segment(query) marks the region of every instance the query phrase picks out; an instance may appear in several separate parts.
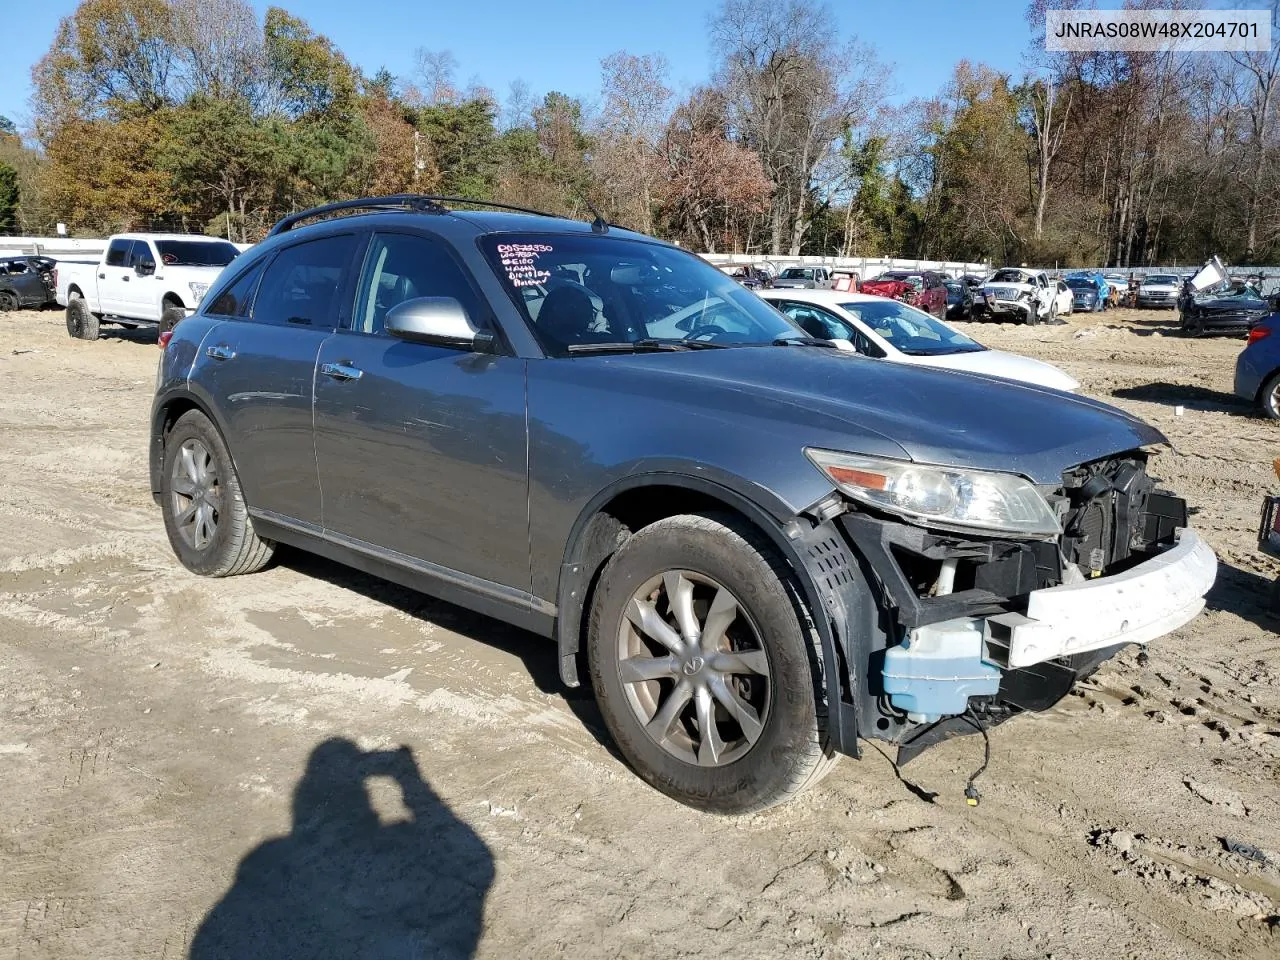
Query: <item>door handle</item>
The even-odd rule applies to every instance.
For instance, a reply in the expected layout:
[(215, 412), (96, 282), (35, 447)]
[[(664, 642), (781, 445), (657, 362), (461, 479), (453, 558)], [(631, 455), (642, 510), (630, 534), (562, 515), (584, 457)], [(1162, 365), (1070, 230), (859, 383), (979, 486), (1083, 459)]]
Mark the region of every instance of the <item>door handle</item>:
[(336, 363), (323, 363), (320, 368), (321, 373), (336, 380), (344, 381), (357, 380), (362, 376), (363, 371), (344, 362)]
[(219, 360), (228, 360), (233, 359), (236, 355), (235, 351), (225, 344), (219, 344), (206, 348), (206, 356), (212, 359)]
[(127, 275), (123, 275), (121, 279), (125, 282), (129, 282), (131, 278)]
[(105, 279), (107, 275), (105, 273), (101, 273), (97, 275), (99, 279)]

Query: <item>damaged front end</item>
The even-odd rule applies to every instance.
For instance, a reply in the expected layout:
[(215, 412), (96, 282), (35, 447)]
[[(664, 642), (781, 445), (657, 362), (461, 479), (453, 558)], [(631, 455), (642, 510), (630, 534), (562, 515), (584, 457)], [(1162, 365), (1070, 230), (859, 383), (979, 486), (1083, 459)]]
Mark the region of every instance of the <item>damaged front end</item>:
[(1156, 489), (1146, 470), (1147, 454), (1136, 451), (1067, 469), (1056, 489), (1038, 491), (1057, 521), (1058, 533), (1033, 537), (933, 529), (914, 518), (899, 519), (882, 510), (847, 510), (834, 519), (852, 544), (883, 611), (879, 640), (859, 658), (867, 663), (859, 712), (862, 735), (897, 743), (902, 763), (933, 743), (1003, 721), (1021, 712), (1044, 710), (1060, 700), (1077, 681), (1129, 643), (1144, 644), (1186, 623), (1200, 611), (1217, 570), (1213, 551), (1188, 527), (1185, 501)]

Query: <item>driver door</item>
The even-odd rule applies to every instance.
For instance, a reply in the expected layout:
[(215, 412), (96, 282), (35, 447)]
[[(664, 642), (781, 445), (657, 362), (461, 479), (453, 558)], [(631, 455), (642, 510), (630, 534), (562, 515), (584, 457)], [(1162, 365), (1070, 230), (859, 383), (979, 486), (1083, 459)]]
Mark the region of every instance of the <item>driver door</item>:
[(326, 535), (355, 550), (400, 566), (421, 569), (478, 593), (508, 601), (527, 600), (530, 590), (525, 359), (397, 339), (386, 332), (383, 319), (393, 306), (419, 297), (450, 297), (458, 300), (478, 326), (493, 326), (492, 317), (464, 269), (442, 241), (418, 234), (380, 232), (373, 236), (366, 255), (351, 321), (322, 344), (317, 361), (314, 394), (314, 433)]

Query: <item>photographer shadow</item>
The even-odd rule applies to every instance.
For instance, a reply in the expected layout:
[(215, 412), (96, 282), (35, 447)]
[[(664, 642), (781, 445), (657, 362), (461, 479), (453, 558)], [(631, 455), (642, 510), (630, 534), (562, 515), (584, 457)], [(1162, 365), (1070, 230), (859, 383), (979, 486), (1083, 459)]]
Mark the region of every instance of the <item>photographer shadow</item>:
[[(317, 745), (294, 792), (292, 829), (288, 835), (264, 842), (243, 858), (232, 886), (205, 917), (191, 944), (190, 960), (227, 960), (254, 957), (293, 960), (328, 958), (468, 958), (473, 956), (481, 933), (484, 902), (494, 876), (493, 855), (475, 832), (452, 813), (423, 779), (410, 750), (364, 752), (348, 739), (334, 738)], [(365, 780), (383, 776), (397, 783), (410, 819), (384, 823), (372, 806)]]

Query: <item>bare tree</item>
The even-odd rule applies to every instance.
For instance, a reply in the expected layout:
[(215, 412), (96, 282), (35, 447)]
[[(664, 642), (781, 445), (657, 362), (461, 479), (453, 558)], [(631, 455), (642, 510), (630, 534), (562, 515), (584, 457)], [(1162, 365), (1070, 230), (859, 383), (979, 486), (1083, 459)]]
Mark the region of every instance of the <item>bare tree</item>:
[(414, 52), (415, 67), (412, 79), (426, 104), (440, 104), (451, 103), (459, 99), (459, 92), (455, 85), (458, 62), (450, 50), (435, 50), (419, 47)]
[(645, 232), (652, 232), (655, 188), (663, 174), (660, 156), (660, 146), (672, 93), (666, 84), (667, 62), (660, 56), (638, 56), (620, 50), (601, 60), (603, 101), (597, 132), (594, 165), (619, 219)]
[(217, 99), (241, 97), (256, 105), (264, 88), (262, 72), (264, 57), (262, 28), (254, 11), (246, 0), (169, 0), (173, 18), (174, 43), (180, 66), (179, 86), (184, 96), (201, 95)]
[(774, 188), (771, 210), (771, 245), (773, 253), (798, 253), (809, 223), (808, 206), (814, 171), (834, 149), (844, 131), (867, 117), (883, 102), (888, 73), (867, 48), (852, 42), (839, 49), (831, 37), (832, 13), (827, 5), (811, 0), (793, 0), (767, 5), (751, 0), (724, 0), (710, 27), (715, 48), (724, 51), (717, 78), (729, 100), (734, 131), (756, 152)]

